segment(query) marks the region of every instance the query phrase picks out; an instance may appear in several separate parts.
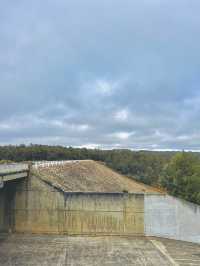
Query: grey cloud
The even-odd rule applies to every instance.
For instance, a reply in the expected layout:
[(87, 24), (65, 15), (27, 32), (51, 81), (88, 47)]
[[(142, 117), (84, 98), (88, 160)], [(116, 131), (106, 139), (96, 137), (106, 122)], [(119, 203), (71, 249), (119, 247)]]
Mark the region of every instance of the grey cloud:
[[(200, 132), (199, 119), (200, 112), (199, 107), (199, 76), (200, 57), (199, 53), (200, 39), (200, 19), (199, 15), (200, 3), (194, 0), (159, 1), (155, 0), (133, 1), (129, 0), (123, 1), (94, 1), (90, 0), (80, 1), (49, 0), (44, 2), (38, 0), (29, 2), (22, 0), (15, 3), (10, 0), (3, 4), (0, 13), (0, 143), (43, 143), (82, 146), (86, 145), (90, 146), (108, 148), (116, 147), (150, 149), (199, 149), (199, 136)], [(127, 110), (127, 118), (116, 119), (116, 114)]]

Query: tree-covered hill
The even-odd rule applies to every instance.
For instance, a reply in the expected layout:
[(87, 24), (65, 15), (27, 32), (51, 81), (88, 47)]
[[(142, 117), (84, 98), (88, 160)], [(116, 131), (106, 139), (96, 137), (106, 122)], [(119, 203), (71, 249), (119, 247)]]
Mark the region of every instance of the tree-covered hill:
[(7, 146), (0, 146), (0, 160), (23, 161), (48, 160), (73, 160), (90, 159), (104, 162), (110, 167), (125, 175), (132, 177), (137, 180), (147, 184), (165, 188), (170, 194), (195, 202), (200, 204), (200, 157), (199, 153), (173, 152), (138, 151), (126, 150), (122, 149), (116, 150), (105, 150), (67, 147), (59, 146), (37, 145), (30, 145), (26, 146), (24, 145), (14, 146), (11, 145)]
[(37, 145), (33, 145), (25, 146), (26, 145), (12, 146), (0, 146), (0, 160), (10, 160), (18, 162), (21, 161), (46, 160), (71, 160), (88, 159), (92, 159), (98, 161), (104, 161), (107, 165), (123, 174), (133, 177), (148, 184), (156, 184), (161, 171), (164, 165), (168, 162), (172, 155), (172, 153), (166, 152), (135, 151), (121, 149), (117, 150), (99, 150), (95, 149), (77, 148), (58, 146)]

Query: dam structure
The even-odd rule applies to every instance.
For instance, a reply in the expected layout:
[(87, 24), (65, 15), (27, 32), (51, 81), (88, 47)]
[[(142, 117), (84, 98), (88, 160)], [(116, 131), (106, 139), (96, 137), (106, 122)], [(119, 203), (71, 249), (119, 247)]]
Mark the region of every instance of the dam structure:
[(200, 244), (200, 206), (169, 196), (164, 192), (153, 187), (137, 182), (130, 178), (115, 172), (102, 163), (89, 160), (84, 160), (80, 161), (52, 161), (32, 162), (32, 165), (24, 163), (5, 165), (0, 166), (0, 232), (42, 234), (52, 234), (86, 236), (154, 236), (186, 241), (192, 242)]

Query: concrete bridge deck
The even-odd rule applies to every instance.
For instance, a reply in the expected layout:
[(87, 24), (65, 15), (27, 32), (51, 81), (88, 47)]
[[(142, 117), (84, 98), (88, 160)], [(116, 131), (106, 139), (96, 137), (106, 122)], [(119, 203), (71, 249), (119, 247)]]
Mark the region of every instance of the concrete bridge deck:
[(4, 184), (4, 182), (14, 180), (20, 178), (27, 177), (28, 175), (29, 169), (29, 165), (24, 163), (15, 163), (11, 164), (4, 164), (0, 165), (0, 188), (2, 188)]
[(0, 234), (0, 266), (13, 266), (17, 265), (24, 266), (31, 265), (38, 266), (42, 266), (46, 265), (51, 266), (120, 266), (167, 266), (171, 265), (173, 266), (200, 265), (200, 245), (178, 241), (159, 238), (135, 237), (74, 237), (55, 235), (56, 236), (33, 235), (17, 235), (1, 236)]

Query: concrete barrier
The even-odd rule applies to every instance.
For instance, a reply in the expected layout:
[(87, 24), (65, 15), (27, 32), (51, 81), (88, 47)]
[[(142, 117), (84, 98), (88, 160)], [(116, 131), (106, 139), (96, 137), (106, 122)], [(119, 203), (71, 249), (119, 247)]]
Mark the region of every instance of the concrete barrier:
[(156, 236), (197, 243), (200, 243), (200, 206), (194, 204), (171, 196), (165, 195), (145, 195), (144, 208), (144, 212), (145, 234), (148, 236)]
[(29, 170), (29, 166), (28, 164), (18, 163), (15, 163), (11, 164), (4, 164), (0, 165), (0, 175), (2, 175), (7, 174), (20, 172), (27, 171)]
[(5, 182), (15, 180), (21, 178), (27, 177), (28, 176), (29, 168), (29, 164), (21, 163), (14, 163), (10, 164), (4, 164), (0, 165), (0, 188), (1, 190), (4, 186)]

